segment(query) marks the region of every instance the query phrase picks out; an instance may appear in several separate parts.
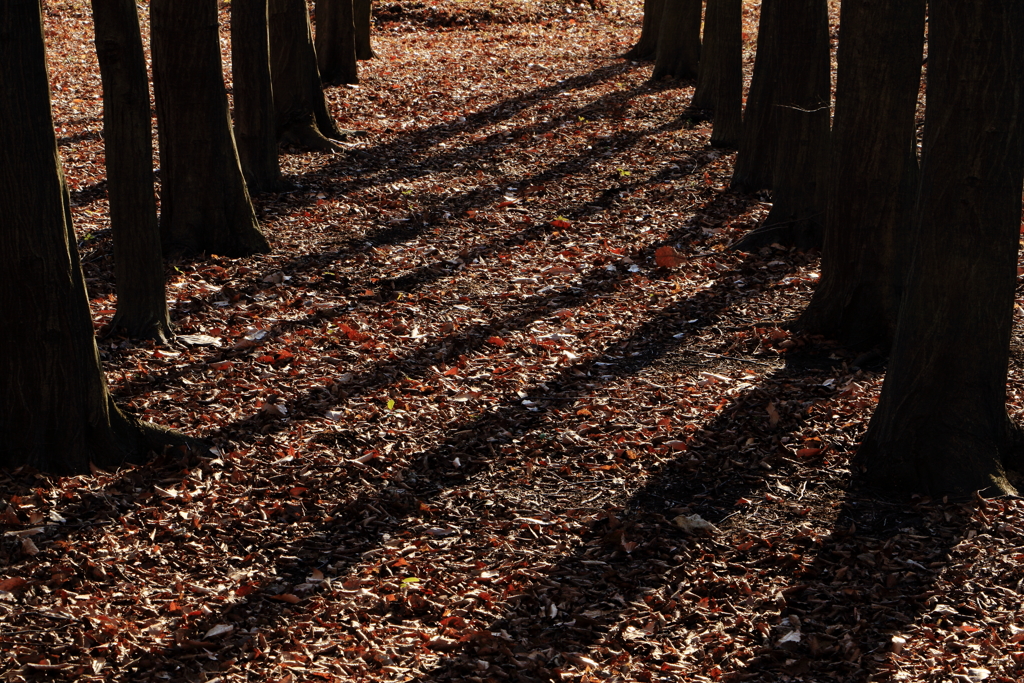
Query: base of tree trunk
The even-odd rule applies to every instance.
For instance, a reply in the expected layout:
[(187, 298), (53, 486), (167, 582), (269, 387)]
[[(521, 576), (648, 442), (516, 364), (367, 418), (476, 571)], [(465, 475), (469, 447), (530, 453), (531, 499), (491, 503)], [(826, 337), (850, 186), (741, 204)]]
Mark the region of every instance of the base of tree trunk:
[(134, 316), (131, 320), (118, 308), (106, 331), (107, 335), (122, 333), (133, 339), (144, 340), (153, 340), (160, 344), (166, 344), (173, 336), (169, 321), (166, 315), (153, 315), (145, 317)]
[(820, 223), (808, 220), (795, 220), (783, 222), (767, 223), (750, 231), (730, 248), (745, 252), (755, 252), (764, 247), (777, 244), (787, 247), (794, 247), (801, 250), (820, 249), (822, 244), (823, 231)]

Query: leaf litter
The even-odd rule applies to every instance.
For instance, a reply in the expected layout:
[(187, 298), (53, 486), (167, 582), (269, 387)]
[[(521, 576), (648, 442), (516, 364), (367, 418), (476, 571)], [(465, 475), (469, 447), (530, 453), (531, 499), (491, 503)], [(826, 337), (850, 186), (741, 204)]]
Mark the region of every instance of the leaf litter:
[[(817, 275), (815, 257), (774, 247), (753, 255), (726, 248), (767, 214), (769, 203), (727, 190), (733, 154), (709, 148), (710, 123), (685, 111), (692, 84), (648, 84), (648, 66), (618, 59), (638, 35), (640, 5), (438, 0), (384, 3), (376, 9), (375, 60), (360, 64), (360, 87), (327, 90), (339, 125), (369, 132), (348, 155), (283, 154), (283, 171), (301, 189), (255, 199), (274, 253), (245, 259), (207, 258), (168, 264), (168, 298), (179, 339), (166, 347), (107, 337), (99, 342), (111, 389), (122, 406), (142, 417), (205, 437), (214, 447), (204, 454), (162, 453), (146, 465), (59, 479), (26, 468), (0, 473), (0, 673), (3, 680), (164, 681), (538, 681), (1019, 680), (1024, 661), (1022, 504), (1014, 499), (880, 501), (855, 488), (849, 459), (877, 399), (882, 373), (825, 340), (792, 333), (784, 326), (805, 305)], [(46, 26), (56, 125), (97, 330), (108, 324), (116, 304), (102, 156), (100, 87), (86, 5), (69, 0), (46, 3)], [(748, 77), (758, 14), (748, 6), (744, 19)], [(1020, 416), (1017, 350), (1008, 391), (1012, 415)]]

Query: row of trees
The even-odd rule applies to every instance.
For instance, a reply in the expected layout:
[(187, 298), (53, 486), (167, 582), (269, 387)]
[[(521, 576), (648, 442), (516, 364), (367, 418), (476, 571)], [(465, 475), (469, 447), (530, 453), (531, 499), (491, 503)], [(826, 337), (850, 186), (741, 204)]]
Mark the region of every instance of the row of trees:
[[(927, 111), (919, 155), (915, 118), (922, 73), (926, 17), (925, 0), (844, 0), (841, 9), (834, 117), (830, 117), (830, 48), (827, 0), (763, 0), (753, 75), (740, 134), (719, 144), (739, 143), (732, 185), (742, 191), (772, 190), (773, 207), (766, 221), (736, 245), (748, 251), (773, 243), (822, 248), (821, 281), (796, 327), (890, 355), (879, 404), (856, 458), (872, 482), (888, 488), (931, 491), (1012, 490), (1004, 469), (1021, 463), (1021, 430), (1007, 417), (1006, 390), (1024, 178), (1024, 6), (1017, 3), (934, 1), (928, 3)], [(699, 77), (693, 106), (715, 109), (715, 131), (719, 129), (720, 100), (706, 95), (706, 83), (733, 83), (741, 74), (736, 62), (737, 0), (707, 0), (703, 48), (699, 42), (701, 0), (646, 0), (643, 36), (627, 56), (655, 58), (654, 76)]]
[[(319, 0), (318, 54), (315, 49), (305, 0), (236, 0), (232, 5), (235, 122), (232, 126), (222, 69), (216, 0), (151, 0), (153, 82), (162, 168), (159, 222), (154, 187), (149, 81), (135, 0), (93, 0), (94, 27), (104, 95), (104, 137), (119, 300), (113, 326), (133, 336), (166, 340), (171, 334), (163, 272), (162, 256), (209, 253), (244, 256), (270, 249), (258, 225), (249, 192), (283, 189), (277, 158), (279, 143), (332, 152), (345, 137), (328, 112), (321, 83), (355, 82), (357, 55), (370, 58), (368, 0)], [(0, 296), (9, 323), (1, 337), (0, 384), (5, 398), (0, 417), (0, 465), (28, 464), (55, 473), (87, 471), (90, 462), (104, 465), (142, 458), (152, 450), (191, 443), (185, 436), (150, 425), (120, 411), (110, 398), (100, 364), (71, 221), (69, 196), (61, 169), (51, 113), (40, 0), (8, 0), (0, 4), (0, 225), (6, 248), (0, 256)]]

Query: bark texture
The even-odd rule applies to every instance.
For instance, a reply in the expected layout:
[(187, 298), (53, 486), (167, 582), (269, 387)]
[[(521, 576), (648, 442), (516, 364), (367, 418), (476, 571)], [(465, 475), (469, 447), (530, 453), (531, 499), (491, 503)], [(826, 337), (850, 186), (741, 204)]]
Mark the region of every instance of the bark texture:
[(711, 14), (714, 7), (715, 25), (708, 28), (714, 31), (714, 50), (702, 59), (702, 69), (706, 60), (715, 66), (708, 70), (713, 74), (714, 96), (714, 118), (711, 145), (715, 147), (735, 147), (738, 143), (742, 128), (742, 92), (743, 84), (742, 61), (742, 0), (709, 0), (707, 14)]
[(372, 0), (354, 0), (355, 26), (356, 52), (356, 56), (358, 60), (367, 60), (375, 58), (375, 54), (372, 48), (371, 34), (372, 22)]
[(306, 4), (304, 0), (269, 0), (270, 54), (275, 114), (279, 142), (312, 151), (334, 151), (341, 148), (331, 140), (344, 140), (348, 134), (339, 130), (328, 111), (321, 83)]
[(118, 410), (110, 398), (99, 361), (85, 287), (70, 220), (69, 196), (60, 165), (50, 106), (39, 0), (6, 0), (0, 4), (0, 206), (4, 207), (0, 228), (0, 304), (8, 321), (0, 340), (0, 467), (27, 465), (56, 474), (88, 473), (90, 461), (108, 467), (144, 458), (151, 449), (185, 441), (185, 437), (139, 422)]
[(700, 33), (702, 9), (702, 0), (664, 0), (664, 9), (662, 14), (654, 67), (651, 80), (655, 81), (667, 78), (684, 79), (697, 78), (700, 53)]
[(821, 246), (826, 198), (830, 121), (831, 78), (830, 73), (830, 45), (828, 29), (828, 9), (826, 0), (791, 0), (776, 6), (775, 57), (777, 68), (774, 103), (775, 157), (772, 178), (772, 209), (762, 226), (751, 232), (738, 243), (737, 248), (750, 251), (774, 242), (806, 249)]
[(323, 84), (330, 85), (358, 84), (354, 0), (315, 0), (316, 28), (314, 45), (320, 77)]
[(691, 100), (690, 107), (697, 110), (714, 111), (717, 87), (718, 51), (718, 41), (720, 33), (719, 20), (719, 11), (721, 3), (711, 0), (707, 0), (704, 15), (703, 30), (700, 57), (698, 68), (697, 82)]
[(1002, 468), (1014, 445), (1016, 432), (1006, 414), (1006, 384), (1021, 214), (1021, 189), (1024, 178), (1024, 81), (1020, 78), (1024, 70), (1024, 4), (1005, 2), (964, 3), (948, 0), (929, 2), (929, 57), (920, 190), (912, 236), (913, 253), (890, 362), (879, 403), (856, 459), (872, 484), (903, 491), (967, 493), (991, 487), (1011, 493)]
[(763, 0), (759, 22), (755, 60), (751, 82), (743, 115), (742, 130), (731, 184), (732, 188), (742, 192), (754, 192), (772, 187), (776, 135), (774, 113), (774, 104), (776, 77), (775, 42), (774, 35), (776, 31), (775, 12), (780, 0)]
[(889, 350), (895, 331), (907, 258), (906, 234), (911, 221), (919, 176), (915, 122), (923, 50), (925, 0), (847, 0), (842, 4), (835, 109), (832, 133), (826, 217), (820, 281), (799, 323), (806, 330), (835, 338), (851, 348)]
[(151, 15), (153, 72), (159, 135), (162, 187), (160, 228), (165, 254), (214, 253), (229, 256), (247, 255), (269, 250), (269, 245), (259, 230), (236, 151), (221, 68), (216, 0), (151, 0)]
[(164, 342), (172, 333), (166, 301), (164, 275), (154, 187), (149, 83), (136, 5), (134, 0), (92, 0), (95, 41), (100, 66), (104, 100), (103, 132), (112, 230), (114, 235), (115, 274), (117, 287), (117, 309), (110, 328), (136, 338), (151, 338)]
[(623, 55), (624, 58), (644, 61), (654, 59), (657, 51), (658, 39), (661, 27), (663, 13), (666, 0), (644, 0), (642, 28), (640, 37), (635, 45)]
[(253, 194), (284, 189), (286, 185), (281, 178), (278, 157), (272, 86), (269, 58), (268, 9), (267, 0), (233, 0), (231, 7), (231, 37), (234, 101), (234, 129), (239, 159), (249, 191)]

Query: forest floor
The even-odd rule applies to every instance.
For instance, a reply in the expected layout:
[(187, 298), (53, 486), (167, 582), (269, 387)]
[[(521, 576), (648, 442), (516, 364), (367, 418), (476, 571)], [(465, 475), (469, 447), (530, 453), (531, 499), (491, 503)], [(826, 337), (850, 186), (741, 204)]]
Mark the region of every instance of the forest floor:
[[(283, 152), (283, 172), (300, 190), (255, 198), (273, 253), (241, 260), (209, 256), (168, 264), (168, 297), (179, 340), (165, 347), (106, 336), (99, 343), (112, 392), (126, 410), (208, 440), (214, 449), (198, 454), (163, 453), (142, 466), (61, 479), (25, 469), (0, 473), (0, 681), (217, 681), (1017, 681), (1024, 675), (1024, 507), (1019, 500), (880, 499), (859, 487), (850, 460), (877, 399), (883, 367), (826, 341), (789, 332), (817, 279), (817, 257), (777, 247), (746, 255), (727, 248), (767, 214), (766, 198), (728, 190), (733, 153), (709, 148), (710, 124), (686, 110), (693, 83), (648, 83), (650, 65), (619, 58), (638, 36), (641, 3), (609, 0), (601, 10), (553, 0), (399, 0), (376, 7), (375, 59), (361, 64), (360, 86), (328, 90), (339, 124), (368, 132), (350, 152), (331, 155)], [(87, 2), (48, 0), (46, 15), (56, 125), (98, 332), (116, 305), (103, 166), (100, 93)], [(1011, 413), (1020, 415), (1021, 369), (1011, 366)], [(748, 68), (756, 32), (756, 6), (746, 14)]]

